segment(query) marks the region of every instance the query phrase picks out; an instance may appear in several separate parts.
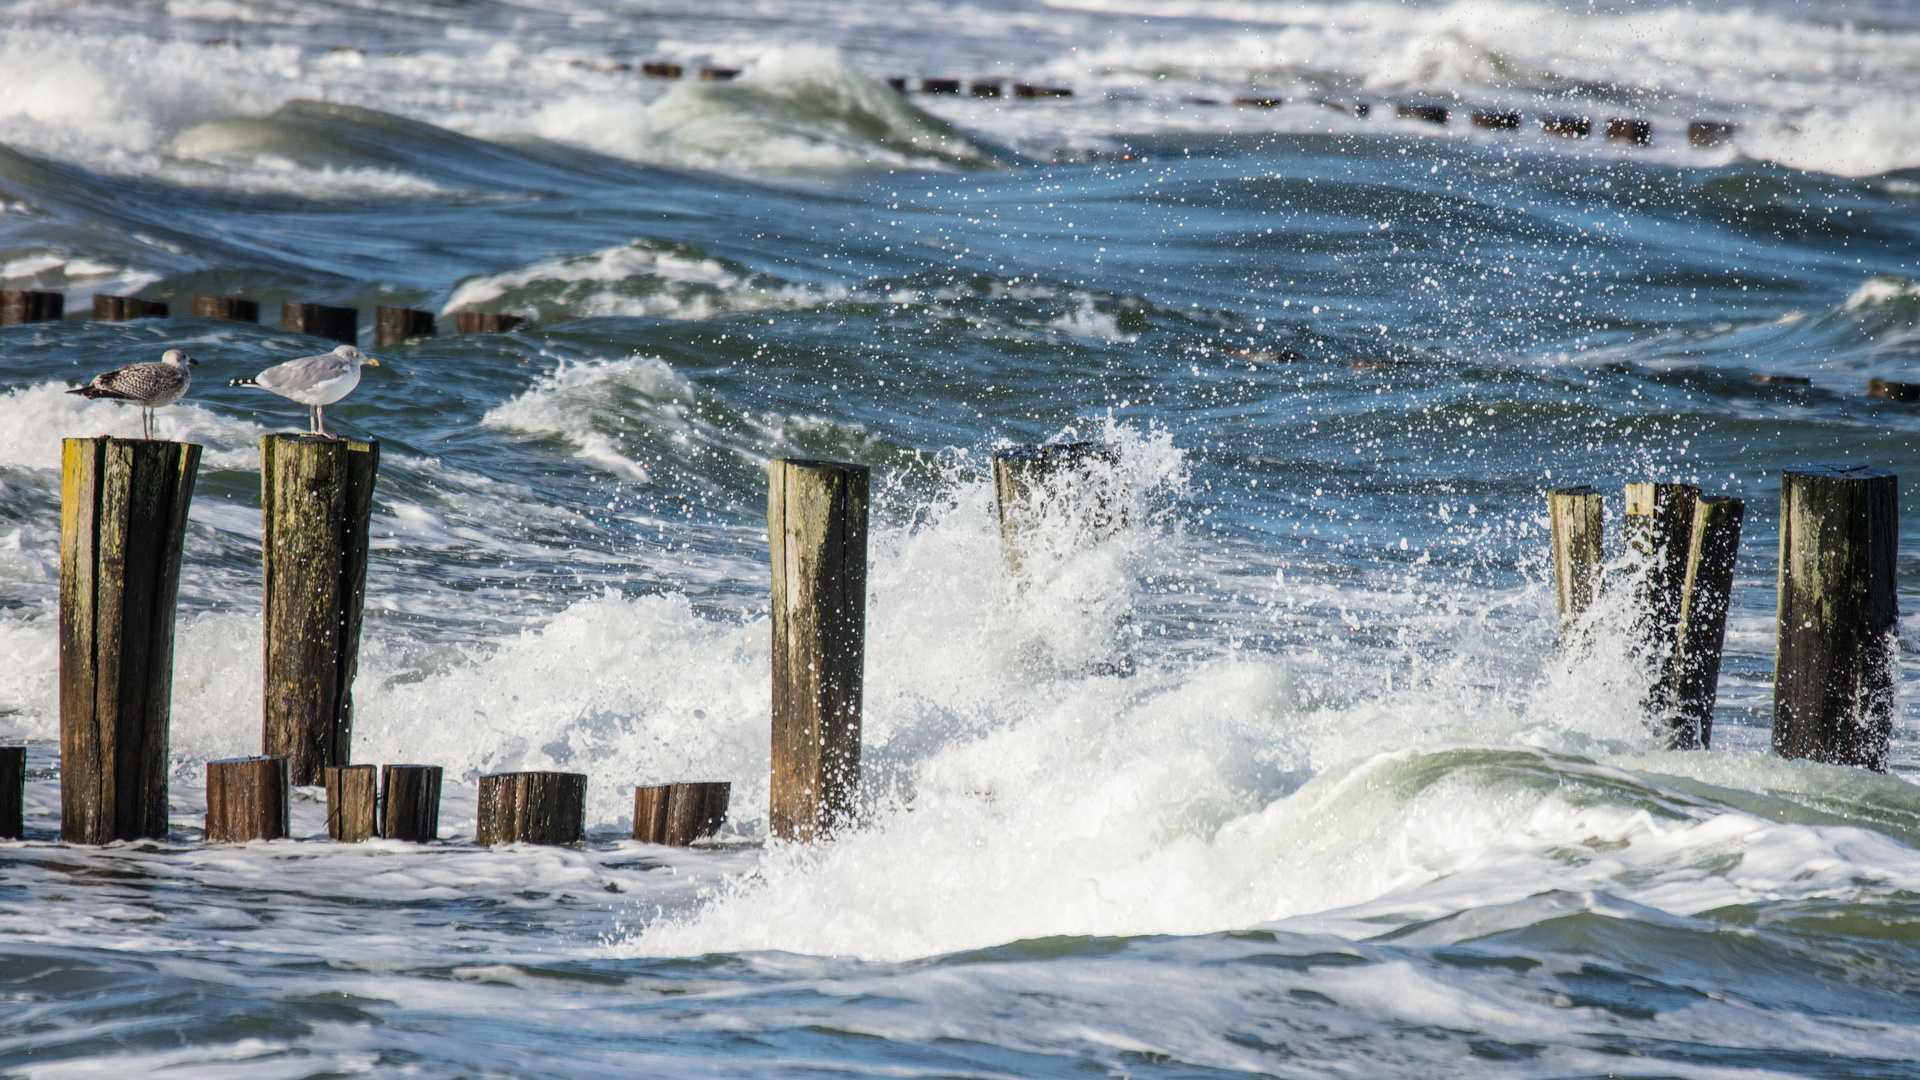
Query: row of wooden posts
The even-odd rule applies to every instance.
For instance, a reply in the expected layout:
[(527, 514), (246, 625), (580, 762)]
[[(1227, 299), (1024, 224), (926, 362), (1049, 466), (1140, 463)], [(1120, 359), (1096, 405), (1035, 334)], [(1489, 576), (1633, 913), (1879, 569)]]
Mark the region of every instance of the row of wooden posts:
[[(286, 837), (291, 786), (326, 784), (329, 836), (342, 842), (387, 837), (426, 842), (437, 837), (442, 770), (429, 764), (351, 764), (353, 701), (379, 444), (371, 440), (274, 433), (261, 438), (264, 609), (262, 755), (208, 763), (206, 838), (217, 843)], [(60, 600), (61, 839), (86, 844), (166, 836), (174, 621), (185, 528), (202, 449), (196, 444), (104, 437), (66, 440), (63, 447)], [(778, 458), (769, 464), (768, 520), (773, 593), (770, 829), (777, 837), (810, 841), (851, 821), (859, 782), (869, 475), (865, 465)], [(480, 777), (476, 842), (574, 843), (584, 838), (586, 775), (560, 772), (513, 772)], [(635, 792), (633, 835), (637, 840), (684, 845), (715, 833), (728, 815), (730, 781), (639, 786)], [(1042, 475), (1112, 458), (1106, 449), (1074, 445), (1006, 450), (995, 458), (996, 490), (1009, 546)], [(0, 836), (21, 835), (25, 749), (0, 747)]]
[[(332, 838), (430, 840), (438, 836), (439, 766), (351, 764), (352, 706), (378, 442), (279, 433), (262, 437), (264, 644), (262, 756), (208, 763), (208, 841), (285, 837), (290, 786), (325, 783)], [(66, 440), (63, 464), (60, 633), (62, 839), (89, 844), (167, 835), (168, 744), (174, 612), (184, 530), (201, 449), (193, 444), (105, 438)], [(768, 524), (772, 581), (770, 832), (802, 842), (826, 836), (854, 821), (860, 777), (869, 479), (866, 465), (778, 458), (769, 463)], [(1885, 769), (1892, 716), (1896, 478), (1866, 467), (1826, 467), (1783, 472), (1773, 747), (1780, 755)], [(1624, 515), (1635, 639), (1654, 667), (1646, 708), (1673, 748), (1707, 748), (1744, 505), (1685, 484), (1629, 484)], [(1004, 449), (993, 456), (996, 504), (1008, 566), (1021, 569), (1020, 537), (1063, 484), (1095, 492), (1081, 505), (1089, 538), (1108, 534), (1125, 516), (1106, 485), (1115, 456), (1110, 447), (1080, 443)], [(584, 838), (586, 775), (560, 772), (513, 772), (480, 777), (476, 842), (574, 843)], [(1603, 496), (1589, 487), (1549, 493), (1556, 600), (1570, 650), (1604, 644), (1585, 615), (1606, 587)], [(716, 832), (728, 814), (730, 782), (696, 782), (636, 788), (634, 838), (681, 845)], [(25, 750), (0, 747), (0, 834), (19, 836)]]
[[(1781, 485), (1772, 747), (1778, 755), (1886, 771), (1892, 730), (1898, 527), (1897, 477), (1867, 466), (1827, 466), (1785, 470)], [(1637, 483), (1626, 485), (1624, 521), (1633, 641), (1652, 669), (1645, 711), (1673, 749), (1710, 747), (1725, 628), (1744, 513), (1741, 499), (1703, 495), (1696, 486), (1675, 483)], [(1604, 589), (1603, 495), (1589, 486), (1552, 491), (1548, 496), (1557, 605), (1566, 646), (1577, 653), (1596, 647), (1598, 629), (1583, 617)]]
[[(282, 302), (280, 328), (354, 345), (358, 341), (360, 312), (357, 308), (308, 303)], [(0, 290), (0, 326), (63, 320), (65, 316), (65, 295), (56, 291)], [(429, 311), (377, 305), (374, 310), (374, 347), (385, 347), (418, 338), (436, 335), (435, 314)], [(129, 296), (94, 295), (92, 302), (92, 320), (113, 322), (169, 317), (169, 304)], [(259, 323), (259, 302), (241, 298), (195, 295), (190, 298), (190, 317)], [(462, 310), (454, 313), (456, 331), (461, 334), (509, 332), (524, 322), (522, 316)]]

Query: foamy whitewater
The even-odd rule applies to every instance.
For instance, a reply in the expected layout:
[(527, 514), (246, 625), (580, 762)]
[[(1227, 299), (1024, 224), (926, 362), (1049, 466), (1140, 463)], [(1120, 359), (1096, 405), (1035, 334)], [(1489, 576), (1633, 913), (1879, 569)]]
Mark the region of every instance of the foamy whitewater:
[[(1275, 0), (729, 0), (667, 11), (634, 1), (0, 0), (0, 287), (64, 290), (69, 319), (0, 329), (0, 740), (28, 744), (27, 839), (0, 843), (0, 1072), (8, 1076), (1550, 1077), (1909, 1078), (1920, 1055), (1919, 548), (1902, 542), (1899, 708), (1889, 774), (1781, 760), (1770, 753), (1780, 470), (1850, 460), (1920, 477), (1920, 413), (1863, 394), (1868, 379), (1920, 380), (1920, 16), (1898, 0), (1298, 2)], [(354, 718), (353, 760), (446, 767), (439, 843), (327, 843), (323, 792), (298, 790), (290, 841), (203, 844), (205, 762), (261, 748), (259, 437), (304, 424), (301, 407), (226, 381), (329, 346), (274, 325), (283, 300), (356, 305), (372, 367), (327, 424), (383, 442)], [(169, 838), (97, 848), (60, 847), (57, 609), (61, 438), (139, 432), (138, 409), (63, 391), (174, 346), (202, 360), (189, 398), (158, 413), (157, 434), (206, 447), (188, 526), (175, 658)], [(766, 461), (785, 455), (860, 461), (874, 470), (859, 823), (817, 846), (770, 841)], [(1586, 654), (1557, 645), (1543, 491), (1584, 482), (1607, 491), (1614, 554), (1623, 481), (1681, 479), (1748, 505), (1710, 751), (1666, 752), (1644, 724), (1623, 588), (1591, 612)], [(1063, 511), (1030, 534), (1016, 575), (1001, 549), (988, 463), (1001, 446), (1084, 439), (1111, 444), (1109, 537)], [(523, 768), (588, 774), (588, 842), (571, 848), (473, 846), (478, 777)], [(689, 850), (630, 841), (635, 785), (730, 780), (722, 834)], [(433, 311), (441, 335), (372, 350), (373, 305)], [(166, 301), (173, 320), (89, 321), (93, 294)], [(194, 293), (259, 300), (260, 325), (184, 318)], [(520, 314), (516, 333), (455, 335), (454, 311)], [(920, 78), (997, 81), (1002, 98), (918, 93)], [(1607, 141), (1613, 117), (1649, 120), (1649, 145)], [(1552, 137), (1541, 118), (1588, 116), (1593, 138)], [(1518, 111), (1517, 131), (1473, 128), (1471, 109)], [(1691, 146), (1692, 120), (1735, 124), (1728, 142)], [(1444, 127), (1394, 112), (1417, 102), (1449, 107)], [(1073, 97), (1013, 98), (1013, 83), (1073, 88)]]

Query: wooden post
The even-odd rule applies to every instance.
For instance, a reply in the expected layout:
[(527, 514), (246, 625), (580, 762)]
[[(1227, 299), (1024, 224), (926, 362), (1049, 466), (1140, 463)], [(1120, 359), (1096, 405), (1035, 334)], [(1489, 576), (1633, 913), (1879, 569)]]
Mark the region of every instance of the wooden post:
[(1865, 466), (1830, 466), (1794, 470), (1782, 473), (1777, 642), (1772, 744), (1778, 755), (1886, 770), (1892, 721), (1894, 669), (1892, 631), (1896, 621), (1895, 569), (1898, 537), (1897, 477)]
[(358, 312), (355, 308), (306, 303), (282, 302), (281, 329), (308, 334), (354, 345), (358, 337)]
[(375, 312), (376, 320), (374, 344), (376, 348), (399, 344), (410, 339), (434, 336), (436, 332), (433, 312), (376, 305)]
[(327, 824), (330, 837), (337, 842), (360, 842), (379, 836), (377, 816), (377, 773), (373, 765), (327, 766), (324, 771), (327, 802)]
[(385, 765), (381, 767), (382, 807), (382, 833), (386, 838), (417, 842), (430, 842), (438, 839), (438, 822), (442, 777), (442, 767), (423, 765)]
[(1645, 482), (1626, 484), (1624, 525), (1627, 552), (1637, 576), (1634, 598), (1634, 639), (1650, 663), (1653, 679), (1644, 708), (1656, 721), (1670, 716), (1673, 708), (1672, 661), (1693, 525), (1692, 514), (1700, 489), (1686, 484)]
[(1674, 710), (1669, 721), (1668, 746), (1673, 749), (1709, 749), (1727, 613), (1744, 512), (1743, 501), (1734, 497), (1698, 497), (1692, 515), (1691, 538), (1675, 638), (1675, 650), (1670, 680)]
[(511, 332), (525, 321), (522, 317), (507, 314), (465, 311), (455, 312), (456, 332), (462, 334)]
[(325, 766), (347, 764), (350, 760), (353, 683), (361, 628), (370, 516), (379, 455), (379, 443), (308, 435), (270, 434), (261, 438), (265, 616), (263, 745), (267, 754), (288, 758), (294, 784), (319, 784)]
[(244, 843), (254, 839), (270, 840), (284, 838), (290, 834), (287, 759), (275, 757), (252, 757), (208, 762), (206, 836), (208, 843)]
[(5, 746), (0, 748), (0, 839), (22, 839), (24, 835), (24, 790), (26, 767), (26, 746)]
[(193, 295), (190, 299), (190, 316), (197, 318), (219, 319), (259, 323), (259, 305), (255, 301), (231, 297), (220, 297)]
[(165, 837), (168, 825), (168, 750), (175, 611), (183, 537), (202, 447), (192, 443), (105, 438), (64, 440), (61, 533), (60, 672), (62, 838), (70, 843), (104, 844), (114, 840)]
[(773, 459), (769, 464), (768, 522), (772, 573), (772, 709), (770, 827), (776, 837), (798, 840), (818, 839), (850, 820), (860, 776), (869, 478), (867, 466), (834, 462)]
[(701, 783), (682, 783), (636, 788), (633, 836), (635, 840), (677, 846), (688, 846), (698, 839), (715, 834), (724, 823), (730, 799), (730, 782), (705, 782)]
[(521, 772), (482, 776), (480, 782), (476, 843), (482, 846), (516, 842), (552, 845), (573, 844), (583, 840), (587, 777), (583, 774), (554, 772)]
[(108, 296), (96, 294), (92, 301), (92, 318), (96, 321), (126, 321), (144, 318), (167, 318), (169, 309), (165, 303), (124, 296)]
[(0, 326), (59, 320), (64, 317), (64, 293), (29, 290), (0, 290)]
[(1548, 497), (1557, 612), (1563, 631), (1597, 599), (1602, 586), (1604, 506), (1602, 493), (1591, 487), (1580, 486), (1548, 492)]
[(996, 451), (993, 457), (996, 509), (1004, 553), (1010, 566), (1017, 570), (1021, 563), (1022, 537), (1051, 512), (1072, 515), (1072, 528), (1086, 541), (1098, 543), (1124, 524), (1124, 512), (1117, 508), (1110, 474), (1119, 464), (1119, 452), (1109, 445), (1091, 442), (1016, 447)]

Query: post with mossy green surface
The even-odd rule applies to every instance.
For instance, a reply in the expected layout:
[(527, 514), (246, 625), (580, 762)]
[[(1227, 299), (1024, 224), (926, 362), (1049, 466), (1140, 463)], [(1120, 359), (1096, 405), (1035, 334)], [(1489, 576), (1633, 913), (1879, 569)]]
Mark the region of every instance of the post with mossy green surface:
[(1893, 716), (1894, 628), (1897, 617), (1895, 578), (1898, 532), (1897, 477), (1865, 466), (1827, 466), (1791, 470), (1782, 473), (1777, 632), (1772, 746), (1779, 756), (1886, 770)]
[(1697, 497), (1691, 516), (1691, 536), (1678, 616), (1671, 676), (1672, 710), (1668, 719), (1667, 744), (1670, 749), (1709, 749), (1730, 596), (1744, 513), (1744, 502), (1736, 497)]
[(1592, 487), (1581, 486), (1548, 492), (1548, 499), (1557, 614), (1563, 630), (1597, 600), (1600, 592), (1604, 559), (1603, 536), (1603, 495)]
[(168, 825), (168, 755), (176, 601), (185, 527), (202, 448), (194, 444), (104, 437), (63, 441), (59, 636), (62, 838), (69, 843), (94, 844), (166, 836)]
[(266, 755), (288, 758), (292, 784), (319, 784), (325, 768), (350, 763), (352, 696), (364, 602), (369, 523), (379, 456), (379, 442), (310, 435), (272, 434), (261, 438), (265, 625), (263, 679), (263, 744)]
[(775, 837), (803, 841), (821, 838), (852, 819), (860, 771), (870, 469), (862, 465), (823, 461), (774, 459), (769, 464), (768, 525), (772, 574), (772, 700), (770, 828)]
[(1623, 528), (1630, 567), (1636, 575), (1634, 602), (1634, 638), (1649, 663), (1652, 681), (1644, 707), (1648, 716), (1657, 720), (1671, 714), (1673, 698), (1672, 671), (1675, 638), (1688, 559), (1694, 505), (1701, 491), (1689, 484), (1644, 482), (1626, 484)]

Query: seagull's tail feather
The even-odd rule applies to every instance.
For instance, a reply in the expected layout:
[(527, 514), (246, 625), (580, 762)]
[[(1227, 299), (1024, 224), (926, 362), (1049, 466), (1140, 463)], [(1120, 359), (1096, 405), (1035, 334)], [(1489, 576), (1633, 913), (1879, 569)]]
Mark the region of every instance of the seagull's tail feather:
[(131, 400), (123, 395), (106, 388), (92, 384), (70, 389), (65, 393), (78, 394), (86, 398), (95, 399), (103, 397), (124, 400)]
[(243, 376), (231, 379), (228, 385), (231, 387), (248, 386), (253, 386), (257, 387), (259, 385), (255, 377), (251, 376)]

